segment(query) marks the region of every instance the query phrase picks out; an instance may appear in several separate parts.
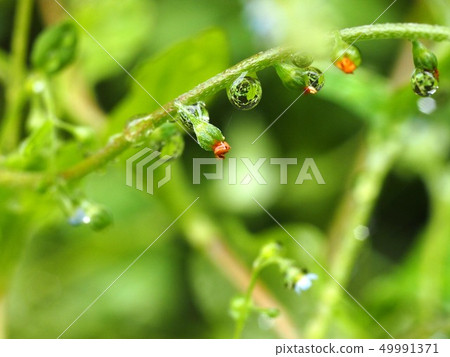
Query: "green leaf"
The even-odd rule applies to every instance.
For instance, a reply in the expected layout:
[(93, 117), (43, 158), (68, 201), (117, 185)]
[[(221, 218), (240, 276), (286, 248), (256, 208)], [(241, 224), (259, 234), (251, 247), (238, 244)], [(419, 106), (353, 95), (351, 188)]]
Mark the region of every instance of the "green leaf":
[[(144, 87), (148, 94), (144, 90), (134, 83), (129, 93), (118, 105), (112, 113), (112, 132), (120, 130), (128, 118), (137, 113), (150, 112), (159, 108), (157, 101), (162, 105), (225, 69), (229, 63), (228, 46), (224, 33), (220, 30), (214, 29), (202, 33), (191, 39), (182, 42), (145, 62), (132, 73), (133, 77)], [(153, 100), (149, 95), (154, 96)]]
[[(123, 70), (110, 56), (116, 60), (128, 70), (130, 65), (150, 42), (155, 12), (153, 1), (147, 0), (128, 0), (114, 1), (92, 0), (70, 0), (67, 9), (73, 16), (93, 37), (95, 41), (83, 31), (80, 40), (80, 63), (88, 80), (94, 83), (116, 74), (122, 74)], [(103, 50), (99, 45), (104, 46)]]
[(62, 23), (45, 30), (37, 39), (33, 47), (31, 58), (33, 66), (49, 74), (53, 74), (59, 71), (69, 64), (74, 60), (77, 43), (77, 29), (75, 24), (71, 23)]

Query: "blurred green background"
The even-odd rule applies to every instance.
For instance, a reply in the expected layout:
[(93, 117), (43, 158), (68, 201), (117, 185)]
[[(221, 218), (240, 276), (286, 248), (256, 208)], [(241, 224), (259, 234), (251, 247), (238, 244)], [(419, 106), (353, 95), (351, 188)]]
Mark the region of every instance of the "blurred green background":
[[(234, 324), (228, 312), (230, 299), (244, 286), (248, 275), (244, 270), (235, 271), (235, 263), (249, 269), (263, 243), (276, 239), (286, 246), (287, 255), (320, 277), (311, 289), (300, 296), (284, 288), (282, 278), (274, 268), (263, 272), (262, 281), (269, 293), (283, 309), (282, 314), (295, 328), (297, 336), (304, 336), (326, 302), (322, 292), (333, 281), (252, 199), (253, 195), (326, 268), (340, 240), (332, 239), (336, 222), (347, 222), (341, 201), (354, 182), (354, 168), (371, 132), (382, 122), (386, 131), (395, 131), (401, 149), (382, 181), (369, 222), (370, 237), (360, 248), (345, 279), (350, 293), (396, 338), (448, 338), (450, 334), (450, 172), (448, 164), (450, 149), (450, 45), (428, 43), (440, 60), (441, 87), (433, 102), (423, 102), (410, 90), (409, 77), (413, 68), (409, 45), (405, 40), (362, 41), (363, 65), (353, 76), (346, 76), (333, 67), (325, 73), (326, 87), (316, 96), (303, 96), (252, 146), (251, 142), (300, 94), (285, 89), (271, 68), (258, 73), (264, 90), (261, 104), (252, 112), (239, 112), (230, 105), (224, 91), (207, 101), (212, 123), (221, 128), (232, 148), (228, 157), (279, 157), (314, 158), (327, 185), (308, 180), (302, 185), (293, 184), (300, 168), (289, 170), (288, 185), (278, 184), (279, 168), (267, 165), (263, 168), (268, 185), (229, 185), (224, 181), (202, 181), (202, 185), (192, 185), (192, 157), (212, 157), (186, 135), (183, 157), (172, 163), (172, 180), (152, 196), (125, 185), (125, 160), (139, 149), (131, 149), (103, 169), (89, 175), (75, 186), (84, 196), (109, 208), (115, 223), (101, 232), (71, 225), (51, 194), (0, 186), (0, 279), (1, 321), (7, 338), (57, 338), (83, 311), (198, 196), (198, 202), (145, 253), (62, 337), (69, 338), (231, 338)], [(309, 1), (166, 0), (65, 0), (60, 3), (161, 103), (165, 103), (235, 63), (285, 40), (294, 42), (317, 55), (315, 65), (325, 70), (330, 64), (325, 49), (309, 41), (322, 31), (369, 24), (390, 5), (391, 0), (316, 1), (313, 7)], [(132, 115), (153, 111), (159, 106), (80, 28), (77, 60), (66, 70), (52, 78), (57, 110), (62, 120), (94, 128), (95, 140), (81, 144), (68, 137), (58, 156), (64, 168), (106, 144), (108, 136), (121, 130)], [(345, 292), (338, 297), (322, 338), (388, 338), (386, 334)], [(414, 22), (450, 25), (450, 5), (447, 0), (399, 0), (377, 22)], [(34, 3), (30, 42), (48, 26), (68, 18), (52, 0), (41, 0)], [(9, 53), (16, 1), (0, 0), (0, 43), (2, 52)], [(281, 328), (269, 328), (252, 314), (242, 337), (255, 338), (292, 336)], [(0, 114), (4, 114), (6, 82), (0, 84)], [(218, 234), (205, 243), (204, 231)], [(436, 105), (431, 114), (424, 113), (423, 106)], [(229, 253), (234, 263), (222, 257)]]

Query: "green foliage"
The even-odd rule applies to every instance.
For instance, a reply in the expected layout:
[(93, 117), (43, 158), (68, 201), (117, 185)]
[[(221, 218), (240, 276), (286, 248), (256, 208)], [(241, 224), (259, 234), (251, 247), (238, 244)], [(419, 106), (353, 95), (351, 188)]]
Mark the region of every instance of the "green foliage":
[[(408, 82), (413, 63), (410, 57), (395, 70), (398, 41), (360, 43), (345, 54), (358, 67), (361, 53), (365, 64), (350, 77), (330, 66), (333, 56), (340, 56), (348, 41), (335, 48), (320, 36), (330, 30), (367, 22), (386, 8), (380, 1), (285, 1), (266, 13), (263, 2), (207, 2), (127, 0), (117, 2), (68, 0), (63, 4), (95, 40), (74, 22), (62, 22), (31, 36), (32, 53), (22, 60), (0, 48), (0, 80), (7, 95), (0, 97), (0, 112), (15, 120), (20, 144), (0, 156), (0, 302), (5, 299), (7, 326), (8, 338), (57, 338), (122, 272), (126, 271), (63, 336), (71, 338), (231, 337), (234, 317), (245, 337), (281, 337), (277, 324), (283, 318), (296, 337), (383, 338), (388, 336), (359, 306), (355, 305), (320, 266), (326, 268), (394, 337), (449, 337), (449, 297), (450, 171), (447, 161), (450, 144), (449, 106), (450, 58), (448, 43), (428, 45), (436, 54), (414, 42), (414, 65), (437, 78), (437, 57), (440, 65), (440, 91), (425, 101), (414, 95)], [(319, 186), (313, 182), (295, 185), (298, 167), (288, 166), (287, 184), (279, 185), (280, 169), (267, 163), (260, 171), (269, 183), (229, 184), (224, 180), (202, 180), (201, 185), (191, 185), (192, 158), (205, 155), (181, 128), (176, 112), (206, 101), (200, 112), (184, 111), (187, 129), (193, 129), (202, 148), (209, 151), (226, 136), (233, 149), (232, 160), (284, 157), (297, 158), (300, 165), (305, 158), (313, 157), (327, 183)], [(162, 178), (168, 164), (172, 170), (171, 180), (151, 196), (125, 185), (125, 161), (135, 153), (125, 147), (144, 145), (174, 160), (155, 171), (155, 179)], [(360, 34), (377, 37), (414, 39), (431, 36), (427, 25), (393, 25), (363, 30), (346, 29), (347, 39)], [(230, 44), (234, 63), (278, 42), (300, 46), (300, 52), (267, 51), (250, 58), (250, 69), (226, 72), (190, 96), (185, 93), (229, 67)], [(417, 22), (446, 24), (449, 11), (442, 0), (434, 0), (407, 7)], [(229, 84), (254, 72), (265, 93), (261, 97), (261, 87), (231, 93)], [(237, 112), (226, 98), (226, 87), (232, 99), (253, 100), (250, 112)], [(1, 4), (0, 38), (5, 44), (10, 38), (6, 5)], [(411, 20), (399, 3), (382, 16), (386, 19)], [(325, 76), (327, 84), (316, 97), (298, 96), (308, 87), (320, 90)], [(255, 202), (254, 197), (287, 231), (283, 231)], [(275, 72), (261, 69), (274, 66), (286, 86), (296, 91), (286, 91)], [(117, 136), (132, 115), (156, 111), (154, 115), (139, 115)], [(173, 220), (197, 197), (201, 198), (172, 225)], [(134, 82), (104, 50), (117, 60), (139, 83)], [(237, 168), (238, 182), (248, 173), (242, 166)], [(225, 178), (230, 174), (229, 160), (223, 160)], [(261, 295), (275, 303), (260, 307)], [(271, 128), (252, 145), (252, 141), (278, 118)], [(43, 23), (47, 17), (35, 13), (33, 21)], [(422, 189), (410, 188), (410, 181), (419, 181)], [(172, 118), (159, 109), (164, 103)], [(89, 121), (92, 116), (100, 119), (95, 125)], [(401, 183), (392, 187), (391, 176)], [(90, 172), (84, 180), (73, 180)], [(357, 234), (362, 228), (369, 236)], [(267, 288), (254, 290), (259, 283)], [(47, 16), (46, 5), (39, 8)]]
[(98, 42), (106, 49), (110, 55), (126, 68), (133, 64), (136, 58), (152, 39), (155, 20), (155, 6), (152, 0), (125, 0), (110, 2), (99, 0), (69, 0), (67, 4), (67, 9), (77, 20), (96, 39), (94, 40), (80, 28), (80, 64), (89, 82), (95, 83), (118, 74), (122, 74), (122, 70), (113, 59), (106, 54), (103, 49), (99, 47)]
[(32, 63), (35, 69), (41, 70), (49, 74), (53, 74), (61, 70), (74, 60), (77, 46), (77, 32), (78, 30), (76, 24), (70, 22), (66, 23), (62, 23), (49, 28), (38, 37), (34, 45), (33, 50), (31, 55)]
[(164, 103), (175, 98), (205, 80), (225, 69), (229, 62), (226, 38), (221, 30), (216, 29), (204, 32), (192, 38), (175, 45), (154, 57), (147, 60), (138, 66), (131, 74), (146, 89), (144, 90), (134, 83), (126, 96), (113, 110), (111, 132), (115, 132), (122, 128), (124, 120), (132, 113), (141, 113), (150, 112), (159, 108), (158, 103)]

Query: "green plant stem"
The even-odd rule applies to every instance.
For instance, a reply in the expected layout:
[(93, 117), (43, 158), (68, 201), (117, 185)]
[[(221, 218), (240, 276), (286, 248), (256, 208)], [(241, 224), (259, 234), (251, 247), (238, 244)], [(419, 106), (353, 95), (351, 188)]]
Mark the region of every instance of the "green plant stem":
[[(159, 125), (168, 119), (170, 115), (174, 116), (176, 113), (175, 102), (192, 103), (206, 98), (225, 88), (240, 74), (245, 71), (256, 72), (272, 66), (276, 63), (287, 59), (293, 54), (299, 53), (296, 49), (279, 47), (259, 53), (243, 61), (206, 81), (155, 111), (142, 117), (135, 129), (137, 139), (145, 135), (148, 129)], [(421, 24), (380, 24), (382, 25), (363, 26), (341, 30), (342, 38), (346, 41), (378, 39), (405, 39), (409, 40), (421, 38), (425, 38), (436, 41), (450, 41), (450, 28)], [(98, 152), (73, 167), (59, 173), (56, 179), (76, 180), (99, 168), (128, 148), (130, 144), (126, 141), (123, 132)], [(8, 180), (15, 174), (5, 171), (0, 171), (0, 183), (10, 183), (15, 186), (22, 184), (28, 185), (31, 181), (35, 183), (32, 187), (50, 184), (55, 178), (34, 174), (27, 178), (23, 176), (18, 182)]]
[(246, 291), (244, 299), (244, 312), (240, 316), (236, 323), (236, 327), (234, 333), (234, 339), (239, 339), (240, 338), (251, 309), (252, 301), (252, 294), (256, 284), (256, 283), (260, 273), (262, 269), (257, 267), (253, 269), (249, 285)]
[(369, 138), (367, 147), (361, 161), (357, 163), (356, 177), (355, 184), (344, 199), (343, 210), (338, 223), (338, 241), (333, 244), (334, 253), (331, 257), (328, 270), (331, 275), (341, 285), (339, 285), (331, 278), (326, 282), (321, 291), (318, 301), (318, 311), (308, 327), (306, 334), (306, 338), (324, 338), (327, 334), (334, 309), (344, 292), (341, 286), (345, 287), (349, 280), (355, 259), (364, 244), (364, 240), (356, 239), (354, 231), (357, 226), (367, 226), (371, 214), (385, 177), (399, 151), (399, 146), (394, 138), (387, 140), (374, 133)]
[(424, 24), (408, 23), (390, 23), (386, 24), (370, 25), (344, 29), (340, 31), (342, 38), (348, 42), (368, 40), (389, 39), (405, 39), (409, 40), (422, 39), (426, 39), (436, 41), (450, 41), (450, 28), (441, 26)]
[(6, 337), (6, 301), (5, 296), (0, 293), (0, 339), (5, 339)]
[(19, 138), (20, 120), (24, 102), (23, 91), (23, 86), (26, 74), (26, 61), (29, 33), (30, 23), (33, 6), (33, 0), (18, 0), (17, 3), (14, 25), (12, 43), (12, 51), (10, 63), (10, 72), (7, 91), (7, 104), (5, 116), (1, 130), (1, 144), (3, 151), (11, 151), (17, 145)]

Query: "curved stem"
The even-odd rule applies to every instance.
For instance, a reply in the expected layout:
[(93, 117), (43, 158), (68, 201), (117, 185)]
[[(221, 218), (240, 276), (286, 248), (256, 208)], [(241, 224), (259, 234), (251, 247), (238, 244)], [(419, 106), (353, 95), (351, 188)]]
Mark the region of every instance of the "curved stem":
[[(178, 100), (183, 103), (192, 103), (206, 98), (225, 88), (240, 74), (245, 71), (256, 72), (272, 66), (276, 63), (287, 59), (294, 54), (299, 54), (295, 48), (278, 47), (259, 53), (245, 60), (204, 82), (153, 112), (140, 118), (135, 128), (136, 137), (144, 136), (148, 129), (159, 125), (176, 112), (175, 104)], [(386, 24), (363, 26), (341, 30), (342, 38), (347, 41), (378, 39), (413, 39), (424, 38), (436, 41), (450, 41), (450, 28), (423, 24)], [(119, 134), (102, 149), (90, 157), (70, 168), (59, 173), (56, 179), (61, 178), (68, 181), (78, 179), (99, 168), (128, 148), (130, 144), (126, 140), (123, 133)], [(48, 177), (38, 174), (31, 174), (28, 178), (24, 177), (18, 182), (10, 182), (9, 178), (14, 177), (13, 173), (0, 171), (0, 182), (16, 185), (22, 183), (26, 185), (33, 181), (32, 187), (49, 184), (54, 181), (56, 177)]]
[(10, 80), (7, 92), (7, 105), (5, 118), (1, 130), (1, 141), (2, 149), (9, 151), (15, 147), (19, 139), (19, 134), (21, 111), (23, 103), (22, 87), (26, 72), (26, 61), (29, 33), (30, 23), (33, 4), (33, 0), (18, 0), (17, 5), (13, 31), (11, 64), (9, 79)]
[(427, 39), (435, 41), (450, 41), (450, 28), (442, 26), (424, 24), (408, 23), (389, 23), (387, 24), (369, 25), (345, 29), (340, 31), (342, 37), (345, 41), (349, 42), (366, 40), (387, 39), (405, 39), (409, 40), (422, 39)]

